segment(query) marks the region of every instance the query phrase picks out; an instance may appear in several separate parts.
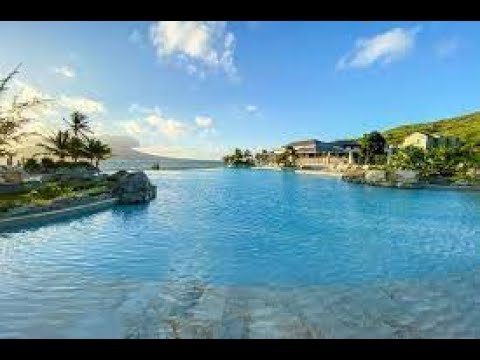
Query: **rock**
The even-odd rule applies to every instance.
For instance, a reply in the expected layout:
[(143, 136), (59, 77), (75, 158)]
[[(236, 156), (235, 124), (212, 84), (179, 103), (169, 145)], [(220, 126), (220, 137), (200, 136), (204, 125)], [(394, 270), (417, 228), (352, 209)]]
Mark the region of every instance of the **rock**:
[(377, 183), (384, 183), (386, 180), (386, 171), (382, 170), (367, 170), (365, 173), (365, 181), (368, 183), (372, 183), (376, 184)]
[(118, 181), (122, 178), (128, 175), (128, 172), (124, 170), (121, 170), (111, 175), (107, 175), (107, 180), (109, 181), (113, 181), (117, 182)]
[(112, 190), (112, 195), (118, 198), (120, 204), (126, 204), (145, 203), (155, 198), (156, 194), (156, 187), (152, 185), (144, 172), (137, 172), (133, 173), (129, 173), (119, 178), (118, 182), (114, 186)]
[(365, 180), (364, 175), (365, 177), (365, 171), (360, 168), (352, 168), (345, 171), (342, 176), (342, 180), (349, 182), (358, 183), (363, 183)]
[(393, 181), (398, 183), (407, 184), (414, 184), (418, 183), (419, 179), (419, 172), (414, 170), (395, 170), (392, 175), (393, 175)]

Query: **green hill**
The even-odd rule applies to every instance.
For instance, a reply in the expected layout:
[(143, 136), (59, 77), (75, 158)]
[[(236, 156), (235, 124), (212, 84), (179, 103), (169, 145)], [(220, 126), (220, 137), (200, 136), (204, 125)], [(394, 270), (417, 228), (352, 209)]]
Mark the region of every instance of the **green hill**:
[(403, 139), (407, 136), (415, 132), (434, 133), (442, 135), (455, 136), (463, 140), (468, 143), (480, 144), (480, 111), (468, 114), (427, 123), (413, 124), (400, 126), (383, 132), (383, 134), (389, 144), (397, 145), (403, 142)]

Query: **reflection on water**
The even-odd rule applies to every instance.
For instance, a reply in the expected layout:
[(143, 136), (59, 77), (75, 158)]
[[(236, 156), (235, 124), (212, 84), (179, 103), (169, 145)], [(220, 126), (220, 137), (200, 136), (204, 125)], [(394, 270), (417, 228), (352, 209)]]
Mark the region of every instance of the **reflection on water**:
[(89, 215), (68, 218), (45, 226), (33, 226), (1, 234), (0, 247), (0, 337), (134, 337), (185, 338), (380, 337), (478, 337), (480, 333), (480, 309), (477, 291), (480, 279), (480, 194), (446, 193), (421, 190), (407, 191), (357, 186), (332, 179), (276, 172), (258, 172), (245, 170), (152, 171), (151, 178), (158, 187), (157, 199), (147, 205), (117, 207)]

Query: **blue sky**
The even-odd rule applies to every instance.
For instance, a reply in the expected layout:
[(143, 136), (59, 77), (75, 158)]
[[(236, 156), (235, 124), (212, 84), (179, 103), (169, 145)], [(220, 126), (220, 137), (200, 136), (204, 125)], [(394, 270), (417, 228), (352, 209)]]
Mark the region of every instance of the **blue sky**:
[(480, 98), (477, 86), (480, 82), (480, 22), (469, 22), (162, 22), (0, 22), (0, 74), (5, 74), (19, 62), (23, 62), (22, 71), (14, 86), (26, 96), (47, 96), (56, 100), (48, 108), (38, 112), (36, 126), (45, 130), (62, 124), (60, 118), (75, 109), (86, 111), (98, 133), (130, 135), (136, 137), (145, 151), (167, 156), (217, 158), (234, 147), (271, 148), (296, 139), (313, 138), (324, 140), (356, 136), (375, 129), (381, 130), (404, 123), (427, 121), (477, 110)]

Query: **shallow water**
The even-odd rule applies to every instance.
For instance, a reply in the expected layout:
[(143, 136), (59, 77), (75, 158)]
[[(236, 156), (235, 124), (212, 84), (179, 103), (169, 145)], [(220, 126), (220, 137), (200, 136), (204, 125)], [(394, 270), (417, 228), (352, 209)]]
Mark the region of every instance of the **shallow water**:
[(480, 309), (477, 290), (480, 280), (480, 193), (372, 188), (344, 183), (337, 179), (282, 172), (219, 169), (212, 170), (154, 171), (148, 174), (158, 187), (157, 199), (146, 206), (119, 207), (99, 213), (2, 234), (0, 240), (0, 337), (197, 337), (232, 338), (265, 337), (480, 337)]

